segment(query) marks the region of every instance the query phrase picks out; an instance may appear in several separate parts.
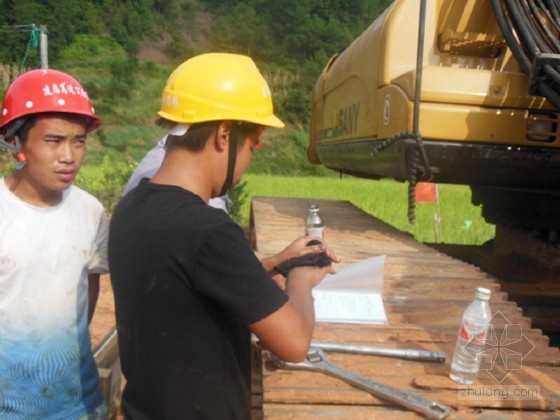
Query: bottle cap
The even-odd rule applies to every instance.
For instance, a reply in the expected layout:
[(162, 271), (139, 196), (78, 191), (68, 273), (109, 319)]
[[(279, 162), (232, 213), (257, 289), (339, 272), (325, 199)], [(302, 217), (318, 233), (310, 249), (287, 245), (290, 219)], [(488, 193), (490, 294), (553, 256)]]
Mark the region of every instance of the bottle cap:
[(491, 295), (491, 291), (489, 289), (481, 287), (478, 287), (476, 293), (476, 298), (481, 300), (485, 300), (485, 301), (489, 300)]
[(316, 204), (312, 204), (309, 206), (309, 210), (313, 211), (317, 211), (319, 210), (319, 206)]

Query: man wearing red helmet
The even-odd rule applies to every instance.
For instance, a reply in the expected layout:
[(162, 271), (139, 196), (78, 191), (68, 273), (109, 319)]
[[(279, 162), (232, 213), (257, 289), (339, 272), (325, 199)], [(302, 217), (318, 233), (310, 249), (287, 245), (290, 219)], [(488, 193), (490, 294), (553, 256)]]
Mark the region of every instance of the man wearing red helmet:
[(9, 149), (18, 160), (15, 172), (0, 179), (0, 327), (0, 418), (80, 418), (99, 419), (107, 417), (107, 407), (99, 390), (97, 369), (92, 355), (88, 324), (91, 319), (99, 290), (99, 275), (108, 271), (107, 256), (107, 223), (101, 202), (72, 184), (85, 156), (87, 134), (101, 125), (102, 121), (95, 113), (85, 90), (72, 76), (55, 70), (35, 70), (23, 74), (10, 85), (4, 97), (0, 117), (0, 144)]

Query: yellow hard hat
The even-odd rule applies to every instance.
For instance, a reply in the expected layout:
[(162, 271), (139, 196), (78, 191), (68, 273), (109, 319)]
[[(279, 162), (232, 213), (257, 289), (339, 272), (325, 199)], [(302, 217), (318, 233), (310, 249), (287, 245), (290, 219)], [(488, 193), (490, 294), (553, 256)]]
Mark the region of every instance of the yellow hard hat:
[(265, 126), (278, 127), (284, 127), (282, 121), (273, 114), (273, 107), (270, 89), (264, 78), (251, 58), (243, 55), (223, 53), (209, 53), (196, 56), (186, 61), (174, 70), (168, 79), (162, 95), (161, 110), (157, 113), (161, 117), (180, 124), (188, 124), (220, 120), (231, 120), (251, 122)]

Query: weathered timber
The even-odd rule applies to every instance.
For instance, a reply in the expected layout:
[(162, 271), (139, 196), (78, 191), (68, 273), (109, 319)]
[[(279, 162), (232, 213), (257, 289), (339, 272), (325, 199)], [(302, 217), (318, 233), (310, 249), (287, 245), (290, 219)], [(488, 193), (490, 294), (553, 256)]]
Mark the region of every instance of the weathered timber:
[[(447, 356), (445, 363), (421, 362), (378, 356), (328, 352), (330, 361), (343, 368), (394, 387), (415, 393), (447, 405), (451, 408), (451, 418), (483, 418), (496, 416), (512, 418), (558, 418), (560, 414), (560, 349), (549, 346), (549, 338), (540, 330), (532, 327), (532, 321), (508, 295), (523, 286), (503, 288), (495, 277), (468, 263), (455, 259), (428, 246), (418, 243), (409, 235), (401, 232), (344, 201), (256, 197), (252, 201), (250, 236), (255, 249), (266, 254), (277, 253), (303, 233), (303, 221), (309, 204), (318, 203), (325, 225), (326, 240), (342, 260), (341, 267), (372, 256), (385, 255), (383, 299), (388, 321), (387, 325), (316, 323), (313, 340), (393, 348), (432, 350), (445, 352)], [(416, 414), (351, 386), (342, 381), (320, 373), (277, 369), (264, 360), (254, 368), (263, 380), (255, 389), (262, 407), (254, 406), (255, 418), (277, 419), (294, 418), (302, 419), (335, 418), (369, 419), (376, 418), (419, 418)], [(489, 390), (504, 389), (540, 390), (533, 398), (503, 397), (499, 394), (489, 397), (460, 397), (465, 387), (454, 382), (448, 376), (462, 313), (479, 285), (492, 290), (493, 334), (502, 345), (496, 345), (495, 350), (515, 350), (523, 356), (515, 367), (497, 364), (490, 356), (483, 357), (479, 378), (473, 385)], [(506, 340), (514, 329), (520, 340)], [(543, 288), (534, 290), (534, 294), (547, 293)]]
[(105, 338), (93, 351), (94, 358), (97, 366), (100, 378), (100, 385), (101, 391), (108, 403), (110, 416), (114, 418), (120, 410), (122, 387), (124, 383), (124, 378), (121, 370), (116, 329), (112, 329)]

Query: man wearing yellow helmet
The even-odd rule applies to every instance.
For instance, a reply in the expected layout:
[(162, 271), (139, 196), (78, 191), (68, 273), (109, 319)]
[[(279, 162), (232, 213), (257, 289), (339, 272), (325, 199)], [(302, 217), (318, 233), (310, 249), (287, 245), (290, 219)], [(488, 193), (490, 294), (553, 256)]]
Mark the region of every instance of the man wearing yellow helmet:
[(109, 264), (114, 291), (121, 363), (126, 382), (123, 398), (123, 408), (128, 418), (192, 418), (247, 419), (251, 417), (250, 360), (251, 332), (255, 334), (263, 345), (281, 358), (290, 361), (301, 361), (307, 353), (314, 328), (312, 290), (332, 268), (311, 266), (296, 267), (287, 274), (285, 291), (276, 285), (252, 250), (241, 229), (222, 211), (206, 205), (210, 198), (224, 195), (249, 167), (252, 149), (259, 147), (261, 133), (265, 127), (282, 127), (283, 123), (273, 114), (271, 95), (266, 82), (250, 58), (232, 54), (204, 54), (186, 61), (171, 74), (164, 89), (160, 117), (169, 126), (166, 153), (162, 166), (153, 178), (144, 180), (120, 201), (111, 220), (109, 244)]

